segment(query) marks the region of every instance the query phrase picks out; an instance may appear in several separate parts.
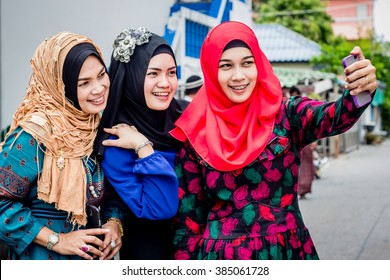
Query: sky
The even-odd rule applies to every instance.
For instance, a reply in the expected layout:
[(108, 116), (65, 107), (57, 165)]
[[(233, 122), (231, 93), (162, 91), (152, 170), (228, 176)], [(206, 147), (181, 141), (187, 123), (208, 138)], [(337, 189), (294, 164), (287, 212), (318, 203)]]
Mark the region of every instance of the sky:
[(375, 0), (374, 3), (374, 9), (373, 13), (374, 19), (374, 24), (375, 34), (380, 37), (383, 36), (384, 41), (390, 42), (390, 0)]

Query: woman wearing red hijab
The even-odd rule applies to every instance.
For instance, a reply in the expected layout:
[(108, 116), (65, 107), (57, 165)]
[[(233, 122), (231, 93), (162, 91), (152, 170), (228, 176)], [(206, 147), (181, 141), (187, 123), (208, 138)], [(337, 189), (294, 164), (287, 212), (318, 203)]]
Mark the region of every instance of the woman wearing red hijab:
[(237, 22), (225, 22), (212, 29), (203, 43), (200, 60), (204, 77), (204, 85), (176, 123), (171, 135), (184, 143), (180, 151), (177, 172), (179, 179), (179, 191), (180, 205), (175, 226), (174, 259), (319, 259), (308, 230), (305, 226), (299, 209), (297, 195), (300, 152), (303, 147), (319, 139), (345, 132), (355, 123), (368, 105), (357, 107), (352, 96), (366, 90), (373, 94), (377, 86), (375, 69), (357, 46), (350, 54), (360, 55), (361, 61), (346, 68), (348, 89), (335, 103), (320, 102), (303, 97), (294, 97), (282, 100), (282, 89), (279, 81), (273, 72), (272, 67), (260, 48), (256, 36), (247, 25)]

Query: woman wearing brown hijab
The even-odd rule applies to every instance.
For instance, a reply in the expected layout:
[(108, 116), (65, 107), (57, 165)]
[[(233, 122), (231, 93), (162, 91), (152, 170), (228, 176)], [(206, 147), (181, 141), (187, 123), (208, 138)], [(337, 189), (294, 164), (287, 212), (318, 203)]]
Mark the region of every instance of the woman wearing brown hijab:
[[(110, 83), (100, 48), (90, 39), (84, 36), (67, 32), (62, 32), (41, 42), (30, 62), (33, 70), (24, 99), (14, 115), (10, 130), (0, 148), (0, 241), (10, 246), (9, 259), (91, 259), (95, 257), (102, 259), (110, 259), (118, 252), (121, 245), (120, 211), (114, 201), (108, 200), (109, 192), (104, 187), (104, 178), (100, 167), (92, 155), (93, 143), (102, 112), (106, 107)], [(101, 208), (102, 228), (90, 228), (90, 219), (87, 223), (87, 204)]]

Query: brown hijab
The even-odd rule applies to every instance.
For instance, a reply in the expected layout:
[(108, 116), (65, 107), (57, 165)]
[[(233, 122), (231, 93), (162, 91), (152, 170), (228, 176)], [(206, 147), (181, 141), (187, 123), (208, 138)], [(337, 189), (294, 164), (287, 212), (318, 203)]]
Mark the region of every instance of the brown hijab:
[[(15, 114), (9, 134), (19, 125), (29, 133), (41, 144), (45, 146), (43, 167), (38, 177), (38, 198), (49, 203), (54, 203), (56, 208), (68, 212), (72, 225), (86, 225), (86, 214), (85, 210), (86, 200), (86, 176), (82, 161), (83, 157), (91, 155), (94, 139), (96, 135), (96, 130), (100, 120), (100, 114), (88, 114), (77, 108), (79, 103), (74, 104), (77, 99), (70, 101), (65, 94), (65, 85), (63, 79), (63, 72), (67, 71), (64, 64), (68, 54), (75, 46), (85, 43), (91, 50), (91, 54), (96, 55), (104, 66), (103, 58), (100, 48), (90, 39), (84, 36), (67, 32), (61, 32), (42, 42), (38, 47), (30, 62), (33, 70), (28, 86), (25, 98)], [(71, 67), (72, 63), (67, 63), (67, 67)], [(82, 64), (87, 56), (86, 55), (80, 63)]]

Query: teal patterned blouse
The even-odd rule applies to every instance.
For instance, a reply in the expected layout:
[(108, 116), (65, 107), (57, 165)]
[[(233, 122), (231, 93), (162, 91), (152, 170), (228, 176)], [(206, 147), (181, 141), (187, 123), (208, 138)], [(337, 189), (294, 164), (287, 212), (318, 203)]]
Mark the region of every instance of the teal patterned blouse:
[[(0, 157), (0, 241), (9, 246), (9, 259), (35, 260), (62, 259), (72, 260), (81, 258), (77, 256), (64, 256), (48, 250), (44, 246), (38, 245), (33, 241), (44, 225), (57, 233), (65, 233), (76, 230), (69, 221), (67, 212), (56, 209), (54, 205), (45, 202), (37, 198), (37, 181), (38, 173), (42, 170), (44, 154), (44, 147), (38, 145), (37, 141), (29, 134), (18, 127), (5, 141)], [(89, 159), (84, 161), (84, 167), (89, 169), (92, 179), (92, 183), (95, 188), (101, 186), (100, 196), (95, 198), (87, 188), (87, 203), (102, 207), (103, 224), (109, 217), (123, 218), (122, 206), (115, 197), (112, 191), (104, 187), (104, 175), (99, 173), (95, 161)], [(86, 169), (88, 183), (91, 179)]]

